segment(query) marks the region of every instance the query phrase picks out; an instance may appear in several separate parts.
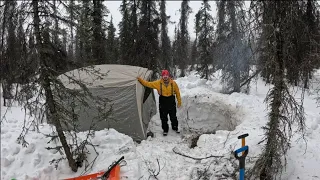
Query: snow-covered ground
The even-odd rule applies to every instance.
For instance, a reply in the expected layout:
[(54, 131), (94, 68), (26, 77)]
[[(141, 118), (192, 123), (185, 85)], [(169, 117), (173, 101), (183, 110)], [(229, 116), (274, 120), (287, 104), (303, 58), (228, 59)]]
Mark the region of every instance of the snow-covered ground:
[[(246, 167), (250, 168), (252, 163), (262, 150), (264, 144), (259, 144), (263, 137), (263, 131), (261, 127), (267, 123), (267, 107), (263, 101), (270, 87), (259, 79), (252, 85), (249, 95), (238, 93), (227, 95), (219, 93), (222, 87), (219, 83), (218, 74), (210, 81), (201, 80), (196, 74), (192, 73), (186, 77), (177, 79), (183, 99), (183, 105), (178, 111), (181, 133), (180, 135), (170, 131), (167, 137), (162, 136), (161, 124), (158, 113), (153, 117), (149, 129), (155, 133), (155, 137), (147, 139), (139, 144), (134, 143), (130, 137), (119, 133), (113, 129), (98, 131), (91, 143), (100, 145), (95, 148), (99, 154), (92, 169), (85, 173), (91, 173), (105, 170), (114, 161), (124, 155), (126, 163), (121, 169), (121, 180), (148, 180), (151, 174), (157, 174), (157, 180), (179, 180), (200, 179), (198, 174), (206, 174), (211, 180), (222, 179), (229, 179), (225, 176), (235, 171), (231, 162), (238, 163), (231, 153), (242, 145), (237, 137), (245, 132), (249, 134), (246, 140), (249, 150)], [(18, 106), (14, 106), (8, 109), (1, 105), (1, 115), (5, 115), (5, 119), (2, 119), (1, 128), (1, 179), (8, 180), (15, 178), (19, 180), (27, 179), (34, 180), (54, 180), (74, 177), (84, 173), (84, 169), (79, 169), (77, 173), (73, 173), (65, 160), (61, 161), (57, 169), (49, 163), (52, 159), (61, 157), (59, 152), (46, 150), (48, 139), (43, 135), (51, 133), (51, 127), (44, 123), (40, 128), (40, 133), (31, 130), (26, 139), (30, 145), (25, 148), (15, 142), (21, 131), (26, 113)], [(288, 166), (281, 179), (286, 180), (300, 179), (305, 180), (320, 179), (320, 168), (320, 114), (316, 104), (314, 91), (310, 90), (305, 96), (305, 107), (307, 131), (306, 136), (307, 144), (301, 139), (299, 134), (295, 134), (292, 140), (292, 147), (288, 153)], [(195, 147), (191, 147), (192, 138), (201, 131), (207, 133), (200, 136)], [(202, 158), (212, 156), (223, 156), (197, 160), (177, 154), (178, 153), (197, 158)], [(93, 160), (96, 155), (93, 150), (89, 160)], [(320, 78), (320, 70), (316, 74)], [(80, 139), (85, 134), (79, 134)], [(296, 96), (299, 97), (299, 89)]]

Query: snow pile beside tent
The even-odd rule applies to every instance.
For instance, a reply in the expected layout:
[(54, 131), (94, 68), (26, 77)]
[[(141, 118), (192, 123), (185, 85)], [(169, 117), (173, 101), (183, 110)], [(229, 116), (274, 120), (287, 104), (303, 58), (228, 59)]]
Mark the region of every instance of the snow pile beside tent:
[[(249, 95), (238, 93), (227, 95), (219, 93), (222, 89), (217, 73), (212, 81), (201, 80), (194, 72), (185, 77), (177, 79), (183, 99), (183, 105), (178, 111), (178, 116), (182, 132), (180, 136), (171, 130), (166, 138), (162, 136), (161, 124), (158, 113), (153, 117), (149, 127), (155, 134), (155, 138), (149, 138), (136, 145), (131, 138), (112, 129), (98, 131), (92, 141), (93, 144), (99, 145), (96, 149), (99, 155), (89, 173), (107, 169), (110, 164), (121, 156), (125, 157), (126, 165), (121, 168), (122, 179), (135, 180), (139, 179), (146, 180), (152, 175), (156, 175), (158, 179), (178, 180), (195, 179), (206, 176), (215, 179), (223, 178), (228, 179), (234, 179), (230, 175), (237, 173), (236, 167), (238, 163), (231, 153), (242, 145), (236, 137), (244, 133), (249, 133), (247, 140), (249, 151), (246, 167), (250, 168), (255, 157), (259, 155), (264, 144), (259, 144), (263, 137), (262, 127), (267, 123), (267, 108), (264, 103), (264, 99), (269, 87), (262, 80), (257, 80), (257, 84), (253, 84)], [(78, 176), (85, 170), (81, 167), (76, 174), (71, 171), (65, 159), (60, 162), (57, 170), (48, 162), (60, 156), (59, 152), (45, 150), (51, 143), (47, 144), (49, 138), (45, 138), (43, 134), (51, 133), (51, 127), (45, 123), (40, 129), (40, 133), (31, 130), (27, 138), (29, 145), (26, 149), (15, 143), (20, 133), (23, 125), (24, 113), (20, 107), (11, 107), (1, 125), (1, 178), (6, 180), (11, 178), (22, 179), (30, 179), (53, 180)], [(315, 103), (315, 94), (306, 94), (305, 99), (307, 133), (305, 137), (309, 141), (306, 145), (298, 134), (294, 136), (289, 154), (287, 170), (281, 179), (286, 180), (292, 179), (311, 180), (320, 177), (320, 172), (315, 170), (320, 166), (319, 146), (320, 136), (320, 122), (319, 111)], [(91, 148), (90, 163), (96, 156), (95, 151)], [(5, 114), (6, 108), (1, 107), (1, 114)], [(191, 142), (195, 143), (193, 148), (190, 148)], [(207, 159), (196, 160), (189, 157)], [(80, 133), (78, 138), (85, 138)], [(194, 134), (201, 135), (194, 139)], [(178, 154), (190, 156), (186, 157)], [(218, 156), (208, 158), (210, 156)]]
[[(46, 124), (40, 127), (40, 133), (31, 130), (25, 140), (30, 144), (25, 148), (15, 142), (20, 133), (23, 125), (23, 112), (17, 107), (13, 107), (8, 111), (6, 113), (6, 118), (1, 126), (1, 178), (6, 180), (11, 178), (22, 179), (26, 179), (53, 180), (76, 176), (84, 173), (84, 169), (79, 169), (77, 173), (73, 173), (69, 167), (66, 160), (62, 160), (59, 165), (56, 171), (55, 164), (48, 163), (54, 159), (59, 159), (61, 156), (59, 152), (55, 150), (46, 150), (45, 147), (53, 147), (53, 143), (46, 144), (50, 139), (45, 137), (44, 134), (50, 134), (52, 127)], [(97, 131), (94, 138), (92, 140), (92, 144), (97, 145), (96, 150), (99, 154), (91, 171), (88, 172), (97, 172), (102, 170), (106, 170), (109, 165), (118, 158), (125, 155), (128, 166), (122, 168), (122, 173), (130, 179), (135, 179), (136, 172), (139, 172), (139, 162), (135, 157), (135, 145), (132, 139), (128, 136), (121, 134), (111, 128), (110, 130), (105, 130)], [(97, 156), (93, 148), (90, 148), (91, 154), (89, 161), (90, 162)], [(85, 133), (79, 133), (77, 138), (85, 139)], [(1, 109), (2, 113), (6, 109), (2, 107)]]

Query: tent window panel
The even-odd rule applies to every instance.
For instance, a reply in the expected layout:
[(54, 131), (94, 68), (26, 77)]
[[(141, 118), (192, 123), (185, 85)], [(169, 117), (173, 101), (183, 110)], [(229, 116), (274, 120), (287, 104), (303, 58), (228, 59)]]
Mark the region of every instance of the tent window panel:
[(152, 90), (151, 88), (145, 87), (144, 98), (143, 99), (143, 103), (145, 103), (145, 102), (149, 96)]

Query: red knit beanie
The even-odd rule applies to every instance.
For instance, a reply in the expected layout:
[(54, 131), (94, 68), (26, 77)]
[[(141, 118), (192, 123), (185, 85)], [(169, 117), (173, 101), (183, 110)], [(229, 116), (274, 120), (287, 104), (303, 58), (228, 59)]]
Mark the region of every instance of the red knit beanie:
[(170, 74), (168, 70), (162, 70), (161, 76), (170, 76)]

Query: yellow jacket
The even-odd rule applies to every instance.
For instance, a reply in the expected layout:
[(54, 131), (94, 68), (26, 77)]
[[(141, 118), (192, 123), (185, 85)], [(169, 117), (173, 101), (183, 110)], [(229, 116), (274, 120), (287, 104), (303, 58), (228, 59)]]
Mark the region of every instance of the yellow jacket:
[(160, 95), (168, 97), (169, 96), (176, 95), (176, 98), (178, 103), (178, 107), (182, 106), (181, 105), (181, 98), (179, 89), (177, 84), (174, 80), (170, 79), (168, 85), (169, 86), (166, 86), (164, 81), (161, 79), (151, 82), (146, 81), (139, 77), (138, 78), (139, 82), (144, 86), (154, 89), (158, 89), (157, 90), (159, 94)]

